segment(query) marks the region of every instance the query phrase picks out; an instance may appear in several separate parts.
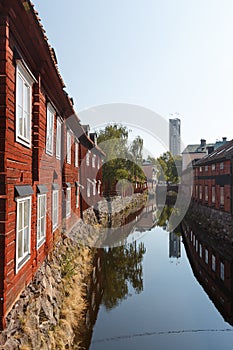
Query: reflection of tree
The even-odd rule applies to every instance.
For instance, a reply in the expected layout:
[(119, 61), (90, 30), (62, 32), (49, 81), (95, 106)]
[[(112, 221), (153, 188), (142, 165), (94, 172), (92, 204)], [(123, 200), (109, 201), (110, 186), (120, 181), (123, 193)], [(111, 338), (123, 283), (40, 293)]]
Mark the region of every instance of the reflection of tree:
[(174, 207), (166, 205), (165, 205), (162, 210), (158, 210), (158, 218), (157, 225), (161, 227), (165, 230), (168, 228), (168, 221), (171, 215), (174, 210)]
[(104, 293), (103, 297), (102, 302), (105, 305), (106, 309), (110, 309), (118, 305), (120, 301), (127, 298), (129, 293), (128, 284), (130, 283), (135, 290), (139, 294), (143, 289), (142, 266), (142, 260), (146, 250), (143, 243), (136, 245), (136, 242), (126, 245), (108, 249), (103, 251), (103, 273)]

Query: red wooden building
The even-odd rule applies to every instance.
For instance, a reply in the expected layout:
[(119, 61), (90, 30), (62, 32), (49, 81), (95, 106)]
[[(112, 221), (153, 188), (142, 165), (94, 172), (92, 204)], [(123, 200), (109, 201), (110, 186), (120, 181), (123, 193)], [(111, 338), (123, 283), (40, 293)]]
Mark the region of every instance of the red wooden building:
[[(99, 165), (103, 154), (84, 131), (74, 110), (72, 101), (64, 90), (65, 85), (58, 70), (55, 52), (49, 45), (37, 14), (30, 1), (16, 0), (0, 0), (0, 159), (0, 327), (4, 327), (5, 317), (26, 285), (31, 281), (37, 270), (56, 243), (63, 230), (70, 230), (81, 215), (81, 202), (80, 189), (87, 191), (86, 173), (82, 163), (83, 153), (94, 154), (96, 161)], [(101, 173), (97, 178), (93, 177), (95, 173), (91, 167), (88, 177), (92, 181), (96, 180), (97, 191), (89, 195), (98, 198), (97, 194), (101, 192)], [(91, 204), (87, 202), (85, 209)]]
[(227, 212), (228, 213), (233, 213), (233, 205), (232, 201), (233, 195), (233, 139), (231, 141), (225, 144), (203, 158), (195, 163), (193, 164), (194, 171), (194, 175), (193, 198), (198, 202), (203, 205)]

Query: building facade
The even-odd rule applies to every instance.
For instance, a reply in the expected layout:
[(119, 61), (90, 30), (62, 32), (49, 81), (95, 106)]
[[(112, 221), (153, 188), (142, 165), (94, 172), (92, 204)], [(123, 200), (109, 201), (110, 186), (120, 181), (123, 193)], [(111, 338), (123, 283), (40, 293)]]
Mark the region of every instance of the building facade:
[(176, 119), (169, 119), (169, 150), (172, 154), (174, 156), (180, 155), (180, 145), (181, 127), (181, 122), (179, 118), (174, 118)]
[(194, 163), (193, 167), (194, 171), (193, 199), (202, 205), (226, 212), (232, 214), (233, 212), (233, 204), (232, 200), (233, 196), (233, 182), (232, 178), (233, 174), (233, 139), (220, 147), (200, 160)]
[[(70, 231), (82, 214), (82, 191), (87, 191), (86, 174), (81, 178), (82, 160), (82, 153), (88, 153), (95, 158), (96, 162), (100, 164), (103, 153), (85, 133), (74, 110), (72, 101), (64, 90), (65, 85), (58, 70), (55, 52), (49, 45), (37, 14), (30, 2), (21, 0), (0, 0), (0, 111), (1, 115), (0, 122), (0, 272), (0, 327), (4, 327), (6, 316), (25, 287), (32, 279), (39, 267), (53, 248), (64, 230)], [(96, 193), (101, 192), (100, 186), (97, 191), (91, 193), (92, 201), (99, 199)], [(94, 179), (95, 174), (94, 170), (89, 170), (89, 178)], [(85, 209), (92, 204), (86, 201)], [(100, 180), (101, 176), (100, 172), (96, 181)]]

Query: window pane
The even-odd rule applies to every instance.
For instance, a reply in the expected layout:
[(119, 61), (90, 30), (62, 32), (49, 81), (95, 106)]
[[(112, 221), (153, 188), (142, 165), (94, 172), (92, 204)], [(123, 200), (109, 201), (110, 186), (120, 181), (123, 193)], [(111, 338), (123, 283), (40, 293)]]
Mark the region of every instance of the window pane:
[(23, 256), (22, 241), (22, 237), (23, 231), (21, 230), (22, 231), (18, 231), (18, 258), (21, 258)]
[(29, 227), (27, 227), (29, 226), (25, 227), (24, 232), (24, 253), (27, 253), (29, 250)]

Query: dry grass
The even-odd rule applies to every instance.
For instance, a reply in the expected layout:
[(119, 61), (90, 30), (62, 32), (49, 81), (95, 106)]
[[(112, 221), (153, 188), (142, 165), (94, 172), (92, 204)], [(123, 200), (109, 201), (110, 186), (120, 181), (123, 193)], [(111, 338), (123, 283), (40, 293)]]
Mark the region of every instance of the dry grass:
[(52, 345), (52, 349), (57, 350), (74, 349), (78, 349), (80, 347), (71, 345), (75, 335), (74, 330), (79, 328), (84, 316), (84, 312), (86, 308), (84, 281), (90, 272), (92, 264), (92, 255), (90, 249), (86, 247), (81, 247), (80, 249), (69, 247), (69, 248), (63, 257), (63, 263), (62, 267), (63, 271), (63, 278), (66, 296), (64, 299), (61, 311), (59, 325), (55, 327), (54, 331), (49, 334)]

